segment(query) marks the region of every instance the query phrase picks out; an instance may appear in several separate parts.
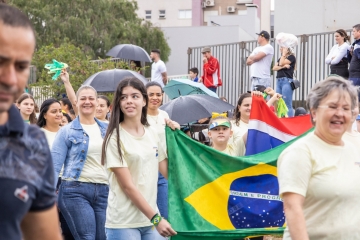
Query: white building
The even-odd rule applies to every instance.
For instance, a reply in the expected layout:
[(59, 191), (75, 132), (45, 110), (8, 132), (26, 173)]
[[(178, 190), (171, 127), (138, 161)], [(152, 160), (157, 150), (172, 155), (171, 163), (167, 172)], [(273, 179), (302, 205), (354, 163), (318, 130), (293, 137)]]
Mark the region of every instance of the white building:
[[(234, 16), (246, 16), (248, 13), (246, 4), (253, 4), (257, 6), (256, 15), (259, 20), (260, 29), (270, 31), (270, 0), (136, 0), (138, 7), (137, 13), (140, 18), (150, 21), (156, 26), (160, 27), (197, 26), (205, 26), (210, 24), (209, 17), (215, 16), (228, 18)], [(230, 24), (233, 25), (239, 25), (235, 22)]]
[(152, 22), (155, 26), (162, 27), (190, 26), (192, 26), (192, 0), (137, 0), (138, 5), (138, 9), (137, 13), (139, 17)]

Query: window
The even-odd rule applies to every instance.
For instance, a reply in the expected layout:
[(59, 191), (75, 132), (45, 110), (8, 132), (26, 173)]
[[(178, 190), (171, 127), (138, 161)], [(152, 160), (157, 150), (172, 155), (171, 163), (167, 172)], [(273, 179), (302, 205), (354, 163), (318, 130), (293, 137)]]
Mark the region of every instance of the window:
[(166, 11), (164, 10), (159, 10), (159, 19), (165, 19), (166, 17), (165, 18)]
[(145, 10), (145, 19), (151, 19), (151, 10)]
[(192, 10), (179, 10), (179, 13), (178, 18), (181, 19), (191, 19), (192, 17)]

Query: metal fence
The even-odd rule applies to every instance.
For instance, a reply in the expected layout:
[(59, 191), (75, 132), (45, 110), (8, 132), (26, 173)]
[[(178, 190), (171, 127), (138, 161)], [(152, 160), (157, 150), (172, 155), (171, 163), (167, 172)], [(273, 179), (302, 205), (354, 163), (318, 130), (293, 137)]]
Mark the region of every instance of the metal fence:
[(53, 97), (54, 96), (54, 92), (51, 88), (50, 86), (34, 86), (29, 88), (29, 92), (34, 98), (36, 104), (40, 107), (45, 100)]
[[(325, 64), (325, 59), (328, 54), (335, 43), (334, 36), (334, 32), (325, 32), (321, 33), (298, 35), (298, 45), (295, 49), (295, 55), (297, 60), (295, 73), (296, 77), (301, 83), (301, 87), (295, 90), (293, 100), (294, 107), (304, 106), (307, 95), (314, 84), (329, 75), (330, 71), (329, 66)], [(226, 97), (230, 103), (235, 104), (238, 98), (241, 94), (250, 90), (251, 85), (250, 72), (250, 68), (246, 64), (247, 58), (258, 44), (256, 40), (233, 43), (215, 45), (211, 46), (212, 55), (219, 60), (221, 77), (223, 81), (223, 86), (218, 88), (218, 95)], [(188, 49), (188, 68), (196, 67), (200, 69), (203, 67), (201, 49), (205, 46), (193, 47)], [(270, 39), (270, 43), (274, 48), (274, 55), (273, 62), (275, 63), (280, 56), (279, 45), (275, 43), (275, 39)], [(272, 76), (272, 85), (275, 89), (276, 83), (276, 71)], [(349, 36), (351, 36), (351, 30), (346, 30)]]

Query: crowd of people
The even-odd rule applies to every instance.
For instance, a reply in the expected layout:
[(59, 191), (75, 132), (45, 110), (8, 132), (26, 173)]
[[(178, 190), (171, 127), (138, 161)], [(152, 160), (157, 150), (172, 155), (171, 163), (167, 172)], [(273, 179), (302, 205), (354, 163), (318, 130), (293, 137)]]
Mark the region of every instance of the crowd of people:
[[(62, 70), (60, 77), (65, 86), (67, 98), (59, 100), (52, 98), (45, 100), (38, 111), (34, 98), (28, 93), (23, 93), (28, 80), (30, 63), (35, 47), (35, 34), (29, 19), (16, 8), (0, 3), (0, 189), (3, 195), (0, 199), (0, 225), (1, 239), (108, 239), (151, 240), (164, 239), (177, 234), (168, 221), (168, 166), (165, 127), (169, 126), (173, 130), (182, 128), (177, 122), (170, 120), (167, 113), (159, 109), (163, 101), (163, 88), (167, 83), (166, 65), (160, 60), (160, 50), (154, 49), (150, 55), (154, 62), (152, 66), (152, 80), (145, 85), (137, 78), (127, 78), (122, 80), (115, 91), (111, 103), (107, 96), (101, 95), (91, 86), (81, 86), (75, 93), (66, 69)], [(357, 212), (360, 189), (356, 183), (360, 178), (360, 164), (357, 158), (360, 154), (360, 127), (358, 90), (355, 86), (360, 85), (360, 24), (353, 26), (353, 35), (356, 40), (351, 46), (345, 42), (350, 39), (342, 29), (335, 32), (336, 44), (325, 61), (331, 65), (331, 73), (340, 76), (331, 76), (315, 85), (308, 96), (307, 105), (315, 130), (283, 151), (278, 161), (278, 177), (287, 223), (283, 239), (360, 239), (360, 216)], [(197, 122), (207, 123), (206, 134), (212, 148), (232, 156), (244, 156), (252, 101), (254, 97), (265, 98), (269, 107), (276, 113), (274, 106), (282, 97), (288, 108), (288, 116), (308, 114), (304, 108), (293, 110), (291, 82), (296, 64), (296, 58), (291, 48), (280, 47), (281, 56), (274, 65), (273, 70), (277, 72), (276, 92), (270, 85), (270, 69), (274, 50), (269, 43), (270, 35), (264, 30), (258, 34), (259, 45), (247, 59), (251, 71), (252, 91), (240, 95), (233, 113), (218, 113)], [(220, 65), (208, 46), (202, 50), (204, 66), (201, 78), (197, 68), (189, 69), (192, 81), (201, 82), (214, 93), (223, 83), (220, 77)], [(347, 74), (344, 68), (351, 62)]]

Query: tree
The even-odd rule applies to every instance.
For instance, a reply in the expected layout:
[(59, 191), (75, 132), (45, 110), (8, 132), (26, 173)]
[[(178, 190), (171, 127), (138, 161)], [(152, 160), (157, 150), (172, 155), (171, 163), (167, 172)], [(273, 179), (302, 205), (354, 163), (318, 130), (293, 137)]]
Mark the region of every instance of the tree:
[(45, 63), (51, 63), (52, 59), (67, 63), (69, 66), (70, 81), (75, 91), (79, 88), (84, 81), (93, 74), (103, 70), (118, 68), (126, 69), (128, 68), (128, 64), (124, 62), (115, 62), (107, 60), (90, 61), (90, 57), (85, 54), (80, 48), (73, 45), (73, 44), (66, 42), (57, 47), (51, 45), (40, 48), (35, 54), (33, 59), (33, 63), (36, 67), (37, 70), (38, 82), (31, 85), (32, 87), (37, 86), (42, 86), (42, 96), (60, 98), (62, 93), (65, 93), (64, 85), (60, 79), (52, 80), (52, 75), (49, 75), (44, 67)]
[(8, 0), (9, 4), (17, 6), (28, 15), (34, 26), (37, 37), (37, 49), (52, 44), (57, 47), (67, 39), (74, 45), (81, 48), (85, 53), (95, 58), (101, 57), (104, 58), (107, 51), (117, 44), (128, 43), (140, 46), (149, 51), (154, 48), (159, 48), (162, 52), (162, 60), (167, 61), (170, 54), (170, 50), (163, 33), (159, 28), (155, 27), (149, 22), (139, 18), (135, 12), (137, 9), (137, 5), (136, 1), (121, 0), (78, 0), (74, 1), (64, 0)]

